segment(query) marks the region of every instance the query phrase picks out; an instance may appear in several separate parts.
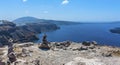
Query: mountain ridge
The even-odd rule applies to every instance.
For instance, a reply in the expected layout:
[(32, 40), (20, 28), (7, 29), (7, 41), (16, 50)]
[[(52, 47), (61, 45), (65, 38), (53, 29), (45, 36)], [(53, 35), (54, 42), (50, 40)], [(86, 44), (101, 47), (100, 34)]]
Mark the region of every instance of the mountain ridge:
[(41, 19), (29, 16), (25, 17), (21, 17), (14, 20), (12, 21), (15, 23), (21, 25), (23, 25), (27, 23), (38, 23), (43, 22), (52, 23), (58, 25), (68, 25), (75, 24), (79, 24), (79, 22), (65, 21), (57, 20), (53, 20)]

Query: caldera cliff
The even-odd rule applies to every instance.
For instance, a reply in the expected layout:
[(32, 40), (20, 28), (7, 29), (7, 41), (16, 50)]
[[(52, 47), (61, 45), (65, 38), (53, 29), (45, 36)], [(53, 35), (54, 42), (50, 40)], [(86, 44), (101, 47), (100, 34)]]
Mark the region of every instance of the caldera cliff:
[(45, 22), (39, 23), (31, 23), (20, 26), (15, 26), (17, 25), (13, 23), (5, 20), (0, 20), (1, 24), (0, 25), (0, 46), (9, 45), (12, 43), (16, 43), (17, 41), (17, 43), (21, 42), (19, 43), (24, 42), (29, 42), (33, 41), (38, 40), (38, 37), (35, 35), (42, 32), (51, 31), (59, 29), (60, 28), (56, 25), (51, 23), (43, 23)]

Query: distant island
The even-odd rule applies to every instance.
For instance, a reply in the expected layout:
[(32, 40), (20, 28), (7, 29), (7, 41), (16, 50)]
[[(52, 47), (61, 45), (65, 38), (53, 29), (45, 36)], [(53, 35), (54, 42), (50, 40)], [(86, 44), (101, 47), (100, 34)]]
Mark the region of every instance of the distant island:
[(117, 27), (113, 29), (110, 29), (110, 32), (118, 34), (120, 34), (120, 27)]
[(45, 22), (43, 23), (47, 22), (45, 23), (51, 23), (55, 24), (59, 26), (60, 25), (67, 25), (80, 24), (80, 22), (75, 22), (67, 21), (53, 20), (40, 19), (38, 18), (27, 16), (28, 17), (23, 17), (13, 20), (13, 22), (19, 25), (23, 25), (27, 23), (38, 23)]

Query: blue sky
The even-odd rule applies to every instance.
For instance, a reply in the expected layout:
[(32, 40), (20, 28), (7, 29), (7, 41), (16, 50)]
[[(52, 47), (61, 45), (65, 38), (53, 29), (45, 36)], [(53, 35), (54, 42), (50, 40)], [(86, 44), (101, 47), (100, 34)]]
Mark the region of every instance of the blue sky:
[(89, 22), (98, 21), (102, 22), (105, 21), (107, 22), (112, 21), (120, 21), (120, 0), (1, 0), (0, 3), (0, 19), (14, 20), (15, 19), (21, 17), (27, 16), (31, 16), (43, 19), (49, 19), (60, 20), (77, 21), (86, 21), (84, 22), (89, 21)]

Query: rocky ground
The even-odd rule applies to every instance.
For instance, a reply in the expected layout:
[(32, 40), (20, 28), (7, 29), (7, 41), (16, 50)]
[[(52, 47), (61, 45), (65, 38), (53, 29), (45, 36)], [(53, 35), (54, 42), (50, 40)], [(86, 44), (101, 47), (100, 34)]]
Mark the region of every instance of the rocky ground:
[[(19, 44), (14, 44), (13, 47), (13, 55), (10, 55), (9, 57), (8, 50), (8, 46), (7, 46), (0, 48), (0, 56), (1, 60), (0, 61), (0, 65), (6, 65), (4, 64), (9, 65), (120, 65), (120, 48), (108, 46), (101, 46), (96, 44), (98, 43), (94, 41), (92, 42), (84, 42), (80, 43), (70, 42), (51, 42), (48, 46), (51, 48), (46, 48), (42, 47), (41, 49), (40, 44), (36, 44), (31, 42)], [(14, 62), (9, 62), (12, 60)]]

